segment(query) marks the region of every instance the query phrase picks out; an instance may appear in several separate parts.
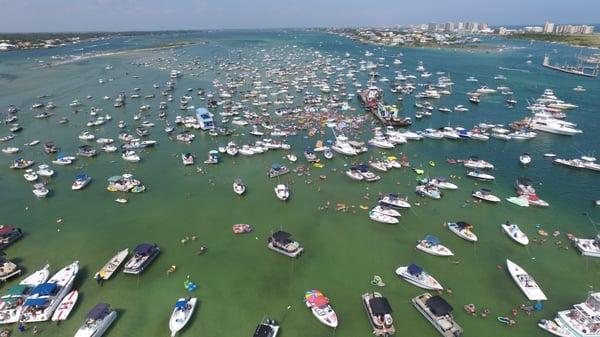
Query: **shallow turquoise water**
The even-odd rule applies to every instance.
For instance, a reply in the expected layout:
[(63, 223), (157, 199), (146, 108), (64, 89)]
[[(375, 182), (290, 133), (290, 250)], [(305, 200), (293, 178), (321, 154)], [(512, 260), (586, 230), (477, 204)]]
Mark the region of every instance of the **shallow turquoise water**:
[[(151, 84), (166, 82), (168, 70), (130, 65), (131, 61), (171, 53), (166, 51), (141, 52), (94, 59), (52, 68), (37, 68), (34, 59), (48, 60), (52, 54), (66, 54), (83, 46), (85, 50), (121, 50), (131, 46), (148, 47), (167, 40), (200, 38), (209, 40), (209, 45), (180, 48), (181, 58), (197, 56), (207, 64), (236, 54), (253, 55), (260, 49), (271, 51), (286, 45), (340, 57), (347, 52), (360, 59), (367, 49), (390, 60), (401, 50), (405, 67), (412, 72), (420, 59), (430, 72), (448, 71), (456, 83), (453, 96), (441, 98), (439, 105), (466, 104), (465, 93), (476, 87), (463, 80), (472, 74), (490, 86), (502, 85), (492, 79), (498, 73), (504, 74), (520, 105), (512, 110), (505, 109), (501, 95), (487, 97), (467, 113), (434, 114), (432, 118), (415, 122), (414, 130), (448, 125), (469, 127), (480, 122), (507, 123), (525, 115), (525, 100), (537, 97), (546, 88), (552, 88), (560, 98), (581, 106), (569, 114), (569, 120), (578, 124), (585, 134), (570, 138), (542, 134), (530, 142), (474, 142), (426, 141), (406, 144), (390, 153), (407, 153), (413, 165), (424, 165), (429, 175), (465, 175), (462, 168), (444, 164), (444, 159), (478, 155), (496, 165), (497, 181), (489, 186), (502, 198), (512, 195), (514, 178), (525, 174), (539, 183), (538, 194), (552, 205), (547, 209), (520, 209), (505, 202), (499, 205), (469, 203), (471, 190), (480, 185), (466, 179), (458, 179), (459, 191), (448, 192), (441, 201), (420, 200), (422, 205), (402, 214), (400, 225), (388, 226), (371, 222), (358, 205), (374, 203), (362, 195), (396, 191), (414, 200), (415, 174), (408, 170), (387, 172), (379, 183), (368, 185), (352, 182), (342, 174), (344, 165), (356, 161), (337, 156), (322, 169), (312, 169), (312, 177), (288, 175), (280, 180), (291, 183), (292, 199), (284, 204), (275, 199), (272, 189), (276, 182), (264, 176), (267, 166), (282, 159), (284, 151), (248, 158), (225, 158), (223, 163), (201, 174), (180, 164), (179, 153), (190, 149), (203, 159), (206, 152), (227, 141), (200, 134), (190, 146), (168, 140), (159, 121), (150, 138), (160, 141), (158, 147), (142, 152), (143, 162), (128, 165), (115, 154), (101, 154), (98, 158), (77, 160), (84, 168), (58, 167), (50, 185), (55, 194), (46, 200), (36, 200), (20, 173), (8, 169), (11, 157), (2, 154), (0, 169), (0, 223), (19, 225), (28, 235), (5, 252), (30, 272), (48, 262), (54, 271), (77, 258), (82, 268), (76, 283), (82, 297), (71, 318), (59, 326), (41, 322), (44, 337), (73, 335), (88, 310), (98, 302), (107, 302), (119, 310), (119, 318), (107, 336), (167, 336), (168, 320), (173, 302), (187, 293), (182, 284), (188, 274), (198, 285), (199, 308), (183, 336), (249, 336), (263, 316), (282, 320), (282, 336), (367, 336), (371, 334), (359, 295), (373, 288), (368, 284), (373, 274), (380, 274), (388, 285), (380, 291), (391, 301), (399, 335), (432, 336), (437, 334), (408, 301), (423, 291), (395, 278), (396, 266), (417, 262), (455, 293), (447, 298), (456, 309), (456, 318), (465, 330), (465, 336), (545, 336), (535, 322), (584, 299), (588, 290), (600, 287), (600, 261), (581, 257), (574, 249), (558, 250), (552, 238), (544, 245), (517, 246), (500, 232), (498, 225), (508, 219), (519, 224), (532, 239), (539, 223), (548, 232), (559, 230), (590, 238), (596, 232), (584, 212), (599, 221), (600, 213), (591, 201), (600, 198), (599, 173), (559, 168), (541, 157), (546, 151), (570, 158), (597, 151), (600, 141), (597, 134), (600, 86), (598, 82), (544, 70), (539, 65), (544, 54), (557, 48), (557, 57), (575, 57), (577, 50), (561, 46), (490, 40), (523, 48), (491, 53), (424, 49), (382, 49), (315, 32), (219, 32), (194, 35), (124, 38), (61, 49), (0, 54), (0, 73), (19, 76), (13, 80), (0, 80), (0, 107), (15, 103), (23, 108), (18, 120), (25, 128), (10, 145), (19, 146), (32, 139), (53, 140), (67, 153), (73, 153), (81, 142), (76, 137), (85, 127), (87, 113), (72, 114), (67, 106), (74, 97), (104, 109), (114, 120), (94, 132), (98, 136), (117, 137), (116, 121), (122, 119), (133, 125), (132, 115), (140, 104), (151, 102), (155, 115), (159, 98), (130, 103), (124, 110), (116, 110), (100, 97), (140, 87), (143, 93), (155, 92)], [(90, 278), (116, 251), (143, 242), (158, 242), (163, 252), (153, 265), (139, 277), (119, 273), (101, 288)], [(505, 271), (495, 268), (509, 257), (534, 276), (549, 298), (542, 312), (527, 317), (520, 311), (517, 326), (510, 330), (493, 319), (527, 300)], [(301, 303), (305, 289), (320, 289), (331, 298), (341, 325), (335, 332), (318, 323)], [(122, 206), (113, 201), (116, 195), (105, 191), (105, 178), (130, 170), (149, 187), (146, 193), (128, 196), (131, 203)], [(264, 247), (270, 231), (283, 228), (304, 244), (306, 253), (296, 261), (274, 253)], [(39, 94), (51, 93), (58, 116), (68, 116), (72, 123), (60, 127), (57, 117), (36, 121), (28, 108)], [(439, 236), (456, 254), (452, 260), (430, 256), (414, 250), (415, 241), (429, 233)], [(450, 233), (441, 224), (456, 219), (473, 223), (480, 241), (473, 246)], [(177, 84), (176, 97), (183, 95), (186, 87), (210, 87), (215, 69), (210, 69), (199, 77), (184, 76)], [(95, 179), (84, 191), (72, 192), (69, 187), (74, 176), (83, 170)], [(467, 316), (461, 307), (468, 302), (492, 309), (488, 320)], [(355, 204), (354, 212), (318, 211), (325, 202)], [(243, 237), (230, 234), (232, 223), (250, 223), (256, 231)], [(241, 176), (249, 187), (242, 199), (231, 193), (231, 182)], [(23, 157), (50, 163), (40, 146), (24, 149)], [(289, 140), (298, 154), (317, 139), (304, 140), (302, 134)], [(518, 165), (518, 155), (526, 150), (534, 156), (534, 163), (526, 169)], [(402, 104), (407, 115), (413, 115), (412, 97)], [(181, 244), (181, 238), (196, 234), (199, 240)], [(209, 248), (204, 256), (194, 254), (202, 243)], [(97, 79), (111, 76), (116, 80), (99, 86)], [(579, 83), (588, 89), (584, 94), (571, 91)], [(379, 72), (393, 79), (392, 66)], [(165, 272), (174, 263), (178, 271), (167, 277)], [(527, 54), (534, 54), (534, 64), (525, 64)], [(172, 102), (169, 119), (179, 112)], [(426, 167), (429, 159), (438, 162), (435, 168)], [(327, 174), (326, 181), (318, 181), (318, 174)], [(95, 96), (91, 103), (83, 98), (89, 94)], [(103, 68), (109, 63), (115, 68), (109, 72)], [(498, 67), (528, 71), (501, 71)], [(362, 160), (379, 151), (371, 150)], [(9, 132), (3, 125), (0, 136)]]

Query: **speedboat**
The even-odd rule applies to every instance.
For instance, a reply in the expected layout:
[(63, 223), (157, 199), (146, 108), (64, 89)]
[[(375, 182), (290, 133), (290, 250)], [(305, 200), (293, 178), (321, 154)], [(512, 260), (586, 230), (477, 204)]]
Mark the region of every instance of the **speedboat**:
[(303, 251), (303, 247), (301, 247), (299, 242), (291, 240), (291, 234), (283, 231), (277, 231), (272, 234), (268, 239), (267, 247), (272, 250), (287, 256), (290, 257), (298, 257)]
[(319, 321), (327, 326), (334, 328), (338, 327), (338, 319), (336, 314), (332, 308), (329, 300), (321, 291), (317, 290), (310, 290), (305, 293), (305, 302), (306, 306), (310, 309), (312, 313)]
[(193, 165), (194, 163), (194, 158), (193, 154), (189, 153), (182, 153), (181, 156), (182, 161), (184, 166)]
[(91, 181), (92, 179), (91, 177), (84, 173), (80, 173), (75, 179), (72, 185), (72, 190), (80, 190), (87, 186)]
[(429, 184), (423, 184), (425, 185), (420, 185), (416, 186), (415, 190), (418, 195), (421, 196), (425, 196), (434, 199), (439, 199), (443, 196), (442, 195), (438, 188), (433, 185)]
[(372, 220), (383, 223), (390, 224), (396, 224), (400, 221), (398, 219), (392, 216), (382, 213), (371, 210), (369, 213), (369, 218)]
[(19, 152), (21, 150), (17, 147), (7, 147), (2, 149), (2, 152), (6, 154), (14, 154)]
[(286, 166), (278, 164), (273, 164), (267, 173), (267, 176), (270, 178), (278, 177), (279, 176), (289, 173), (289, 168), (286, 167)]
[(551, 320), (541, 319), (537, 325), (542, 329), (556, 336), (561, 337), (575, 337), (564, 325), (557, 320)]
[(378, 205), (374, 207), (371, 211), (380, 213), (386, 215), (394, 217), (400, 217), (401, 215), (402, 214), (392, 208), (383, 206), (383, 205), (378, 204)]
[(443, 288), (439, 282), (434, 278), (423, 270), (422, 268), (415, 264), (412, 264), (408, 266), (401, 266), (396, 269), (395, 273), (401, 278), (414, 285), (424, 289), (431, 290), (443, 290)]
[(458, 186), (454, 184), (449, 182), (446, 178), (442, 177), (437, 177), (435, 178), (430, 180), (429, 183), (430, 184), (440, 189), (454, 190), (458, 189)]
[(418, 311), (435, 327), (442, 336), (447, 337), (458, 337), (462, 335), (463, 330), (455, 321), (452, 314), (453, 308), (448, 302), (438, 295), (434, 296), (428, 293), (425, 293), (412, 299), (413, 304)]
[(520, 230), (519, 226), (516, 224), (511, 224), (507, 222), (507, 223), (501, 225), (503, 231), (512, 239), (518, 243), (522, 245), (528, 245), (529, 241), (529, 240), (526, 234)]
[(124, 273), (131, 274), (139, 274), (145, 270), (150, 264), (160, 253), (160, 249), (157, 244), (149, 244), (145, 243), (137, 246), (133, 251), (133, 257), (125, 264), (124, 269)]
[(383, 197), (383, 198), (379, 200), (379, 203), (384, 205), (387, 206), (398, 208), (411, 208), (411, 206), (408, 202), (406, 198), (400, 198), (398, 194), (388, 194)]
[(75, 278), (79, 269), (78, 260), (73, 263), (66, 266), (50, 278), (46, 283), (42, 283), (34, 288), (24, 302), (23, 307), (23, 311), (19, 320), (24, 323), (39, 322), (49, 320), (61, 301), (71, 289)]
[(473, 157), (463, 162), (463, 166), (469, 168), (478, 170), (483, 169), (494, 169), (494, 165), (484, 160), (478, 159)]
[(253, 335), (253, 337), (277, 337), (280, 327), (278, 323), (274, 320), (270, 319), (265, 319), (257, 326)]
[(38, 183), (34, 185), (34, 188), (32, 192), (33, 192), (36, 197), (43, 198), (47, 197), (48, 193), (49, 195), (49, 190), (44, 183)]
[(313, 150), (305, 150), (304, 153), (304, 155), (307, 161), (310, 163), (318, 162), (319, 160), (319, 159)]
[(0, 298), (0, 324), (8, 324), (17, 322), (21, 315), (23, 307), (23, 302), (30, 293), (32, 289), (45, 282), (49, 276), (49, 270), (48, 272), (49, 265), (45, 265), (44, 267), (28, 276), (17, 284), (11, 287), (7, 290), (7, 294)]
[(451, 250), (441, 244), (441, 240), (436, 237), (431, 235), (427, 235), (424, 239), (418, 240), (416, 248), (422, 251), (435, 256), (452, 256), (454, 255)]
[(492, 181), (496, 178), (495, 177), (489, 174), (477, 171), (468, 171), (467, 174), (467, 176), (480, 181)]
[(26, 181), (31, 182), (33, 182), (37, 180), (38, 178), (38, 176), (36, 172), (35, 172), (31, 169), (27, 169), (23, 175)]
[(131, 150), (127, 150), (122, 152), (122, 159), (129, 162), (138, 162), (142, 159), (140, 157), (135, 151)]
[(197, 302), (197, 298), (191, 297), (193, 298), (180, 298), (176, 303), (170, 318), (169, 323), (169, 328), (171, 332), (171, 337), (175, 336), (177, 332), (184, 328), (189, 321), (194, 311)]
[(449, 222), (447, 225), (448, 229), (455, 234), (461, 238), (468, 241), (472, 242), (476, 242), (478, 239), (476, 235), (472, 232), (473, 227), (472, 225), (462, 221), (458, 221), (460, 222), (453, 223)]
[(291, 153), (287, 154), (287, 158), (291, 163), (292, 161), (292, 163), (297, 161), (297, 156), (295, 154)]
[(500, 198), (492, 194), (491, 195), (491, 190), (487, 189), (480, 189), (472, 192), (472, 196), (475, 198), (486, 201), (494, 203), (498, 203), (502, 200)]
[(394, 147), (394, 143), (393, 143), (388, 140), (383, 136), (376, 136), (368, 141), (369, 145), (383, 149), (393, 149)]
[(79, 328), (74, 337), (101, 337), (115, 320), (117, 316), (117, 312), (108, 305), (110, 304), (100, 303), (93, 307), (86, 316), (84, 324)]
[(381, 172), (386, 172), (388, 169), (385, 163), (380, 161), (369, 161), (369, 166), (370, 166), (376, 170), (380, 171)]
[(85, 140), (87, 141), (95, 139), (95, 135), (94, 135), (88, 131), (84, 131), (77, 137), (81, 140)]
[(523, 153), (520, 157), (519, 155), (519, 160), (522, 165), (527, 165), (532, 162), (530, 161), (532, 160), (530, 155), (527, 153)]
[(290, 192), (288, 188), (285, 184), (278, 184), (274, 189), (276, 195), (279, 200), (283, 201), (287, 201), (290, 195)]
[(68, 294), (66, 295), (60, 303), (56, 310), (52, 316), (51, 321), (62, 321), (67, 319), (70, 313), (74, 307), (77, 301), (79, 294), (77, 290), (73, 290)]
[(393, 323), (393, 319), (391, 315), (392, 309), (387, 299), (377, 292), (373, 292), (371, 293), (365, 293), (361, 296), (363, 305), (365, 309), (375, 336), (390, 336), (395, 334), (395, 328)]
[(21, 158), (16, 158), (10, 166), (11, 169), (26, 169), (34, 165), (36, 163), (32, 160), (28, 160)]
[(233, 184), (233, 190), (236, 194), (241, 195), (243, 195), (244, 194), (246, 190), (246, 186), (240, 178), (236, 178)]
[(73, 163), (73, 160), (70, 159), (62, 156), (59, 156), (57, 159), (52, 161), (53, 164), (60, 165), (69, 165)]
[(345, 173), (347, 176), (354, 180), (358, 180), (359, 181), (364, 179), (364, 178), (360, 171), (357, 167), (350, 167)]
[(529, 300), (534, 301), (542, 301), (548, 299), (534, 279), (523, 269), (512, 261), (507, 258), (506, 263), (508, 271), (512, 277), (515, 282), (523, 292)]
[(129, 253), (129, 249), (127, 248), (120, 251), (114, 256), (95, 274), (94, 278), (98, 280), (109, 280), (114, 273), (124, 261), (127, 257)]

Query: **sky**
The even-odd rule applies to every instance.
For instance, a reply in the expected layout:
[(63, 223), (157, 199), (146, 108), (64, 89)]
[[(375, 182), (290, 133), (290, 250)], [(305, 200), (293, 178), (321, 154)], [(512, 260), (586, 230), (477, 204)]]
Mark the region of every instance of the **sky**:
[(386, 0), (0, 0), (0, 32), (47, 32), (203, 29), (293, 28), (306, 27), (371, 26), (388, 26), (435, 22), (462, 21), (486, 22), (491, 25), (543, 24), (547, 20), (559, 23), (596, 23), (600, 21), (600, 0)]

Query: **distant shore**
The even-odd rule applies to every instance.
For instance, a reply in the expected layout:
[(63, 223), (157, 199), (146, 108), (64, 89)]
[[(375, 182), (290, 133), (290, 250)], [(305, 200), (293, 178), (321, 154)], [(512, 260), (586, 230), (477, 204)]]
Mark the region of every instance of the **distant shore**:
[(589, 34), (567, 35), (551, 34), (529, 33), (514, 33), (503, 37), (510, 39), (527, 40), (544, 41), (542, 42), (559, 43), (564, 44), (576, 47), (595, 48), (600, 48), (600, 34)]

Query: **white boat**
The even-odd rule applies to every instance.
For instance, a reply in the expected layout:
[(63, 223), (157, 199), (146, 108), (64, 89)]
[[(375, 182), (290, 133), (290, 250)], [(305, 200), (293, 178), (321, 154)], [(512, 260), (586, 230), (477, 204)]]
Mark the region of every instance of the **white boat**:
[(506, 261), (507, 268), (513, 279), (529, 300), (534, 301), (541, 301), (548, 299), (534, 279), (523, 269), (512, 261), (508, 259)]
[(122, 153), (122, 159), (129, 162), (138, 162), (142, 159), (140, 157), (135, 151), (131, 150), (127, 150)]
[(193, 298), (180, 298), (176, 303), (170, 318), (169, 323), (169, 328), (171, 332), (171, 337), (174, 337), (180, 330), (184, 328), (189, 321), (194, 311), (197, 302), (197, 298), (191, 297)]
[(489, 174), (477, 171), (468, 171), (467, 174), (467, 176), (480, 181), (492, 181), (496, 178), (495, 177)]
[(33, 192), (36, 197), (41, 198), (46, 198), (50, 191), (43, 183), (38, 183), (34, 185), (34, 188), (32, 192)]
[(556, 320), (551, 320), (541, 319), (537, 325), (542, 329), (556, 336), (561, 337), (575, 337), (575, 335), (570, 332), (560, 321)]
[(427, 319), (442, 336), (447, 337), (458, 337), (462, 335), (463, 330), (455, 321), (452, 314), (453, 309), (451, 305), (438, 295), (434, 296), (428, 293), (425, 293), (412, 299), (413, 304), (418, 311)]
[(72, 190), (80, 190), (87, 186), (90, 182), (91, 182), (92, 178), (86, 174), (81, 173), (77, 176), (74, 181), (72, 185)]
[(289, 161), (292, 162), (292, 163), (297, 161), (297, 157), (295, 154), (291, 153), (288, 153), (290, 154), (286, 154), (288, 155), (286, 156)]
[(371, 210), (369, 213), (369, 218), (374, 221), (382, 223), (391, 224), (396, 224), (400, 221), (395, 217)]
[(494, 165), (484, 160), (472, 158), (463, 162), (463, 166), (469, 168), (478, 170), (483, 169), (494, 169)]
[(52, 321), (62, 321), (67, 319), (70, 313), (74, 307), (77, 301), (79, 294), (77, 290), (73, 290), (63, 298), (56, 310), (52, 316)]
[(281, 254), (285, 255), (289, 257), (297, 257), (303, 253), (303, 248), (300, 243), (291, 239), (291, 234), (284, 231), (277, 231), (272, 234), (268, 239), (267, 247), (272, 250)]
[(37, 180), (38, 178), (38, 176), (36, 172), (35, 172), (31, 169), (27, 169), (23, 175), (26, 181), (31, 182), (33, 182)]
[(448, 229), (455, 234), (461, 238), (468, 241), (473, 242), (477, 242), (478, 239), (476, 235), (472, 232), (473, 226), (465, 222), (461, 221), (458, 222), (454, 223), (449, 222), (447, 225)]
[(373, 292), (371, 293), (366, 293), (362, 294), (361, 298), (372, 328), (372, 333), (376, 336), (380, 336), (387, 337), (395, 334), (395, 329), (393, 319), (391, 315), (392, 311), (391, 307), (387, 299), (377, 292)]
[(236, 178), (233, 184), (233, 192), (239, 195), (243, 195), (244, 194), (246, 190), (246, 186), (241, 179), (238, 178), (237, 180)]
[(290, 195), (290, 192), (288, 188), (285, 184), (278, 184), (274, 189), (276, 195), (279, 200), (283, 201), (287, 201)]
[(371, 211), (380, 213), (386, 215), (394, 217), (400, 217), (401, 215), (402, 214), (392, 208), (383, 206), (379, 204), (378, 205), (374, 207)]
[(600, 326), (598, 323), (598, 318), (600, 314), (600, 292), (595, 292), (589, 294), (585, 302), (574, 305), (572, 309), (560, 311), (557, 314), (556, 323), (563, 325), (574, 337), (596, 337), (600, 336)]
[(528, 153), (523, 153), (519, 158), (520, 163), (523, 165), (529, 165), (527, 164), (531, 163), (532, 158), (531, 157)]
[(340, 135), (336, 137), (336, 140), (331, 147), (331, 149), (341, 154), (349, 156), (354, 156), (358, 155), (358, 151), (352, 146), (348, 143), (348, 139), (346, 136)]
[(411, 206), (406, 199), (400, 198), (401, 197), (397, 194), (388, 194), (383, 197), (383, 198), (379, 200), (379, 203), (388, 206), (399, 208), (411, 208)]
[(442, 285), (433, 277), (424, 271), (422, 268), (415, 264), (410, 264), (412, 265), (398, 267), (395, 272), (399, 277), (414, 285), (424, 289), (431, 290), (443, 290)]
[(582, 131), (573, 127), (573, 126), (562, 123), (559, 121), (547, 120), (543, 120), (533, 119), (530, 124), (530, 129), (561, 135), (572, 136), (577, 134), (582, 133)]
[(522, 245), (528, 245), (529, 241), (529, 240), (526, 234), (520, 230), (520, 228), (515, 224), (511, 224), (507, 222), (507, 223), (501, 225), (502, 228), (505, 233), (512, 239), (518, 243)]
[(68, 158), (62, 157), (58, 157), (57, 159), (52, 161), (53, 164), (60, 165), (69, 165), (73, 163), (73, 160), (72, 160)]
[(310, 309), (313, 315), (322, 323), (327, 326), (334, 328), (338, 327), (338, 319), (336, 314), (332, 307), (331, 307), (329, 299), (319, 290), (311, 290), (306, 292), (305, 297), (305, 302), (306, 306)]
[(111, 278), (111, 277), (128, 256), (129, 252), (128, 248), (127, 248), (120, 251), (114, 256), (96, 273), (94, 277), (98, 280), (107, 280)]
[(347, 176), (354, 180), (358, 180), (359, 181), (364, 179), (363, 174), (362, 176), (361, 171), (354, 167), (350, 167), (345, 173)]
[(423, 184), (425, 185), (420, 185), (416, 186), (415, 190), (418, 195), (427, 197), (438, 200), (442, 197), (442, 195), (438, 188), (436, 186), (429, 184)]
[(589, 239), (573, 238), (572, 240), (575, 246), (580, 252), (584, 256), (596, 257), (600, 257), (600, 234), (595, 237), (597, 238)]
[(437, 177), (435, 178), (430, 180), (429, 183), (434, 186), (440, 189), (454, 190), (459, 189), (457, 185), (450, 182), (445, 178), (443, 177)]
[(500, 198), (492, 194), (491, 195), (491, 190), (487, 189), (480, 189), (472, 192), (472, 196), (475, 198), (489, 202), (496, 203), (502, 202)]
[(17, 147), (7, 147), (2, 149), (2, 152), (6, 154), (14, 154), (19, 152), (21, 150)]
[(422, 251), (435, 256), (452, 256), (454, 255), (451, 250), (441, 244), (441, 240), (433, 235), (428, 235), (422, 240), (417, 241), (417, 245), (416, 248)]
[(61, 301), (71, 289), (75, 278), (79, 269), (78, 260), (73, 263), (66, 266), (54, 275), (45, 283), (43, 283), (34, 288), (23, 304), (24, 308), (19, 321), (24, 323), (39, 322), (49, 320)]
[(95, 306), (86, 316), (84, 324), (79, 328), (74, 337), (101, 337), (115, 320), (117, 316), (117, 312), (110, 308), (109, 304), (100, 303)]
[(182, 153), (181, 156), (182, 162), (184, 166), (194, 165), (194, 158), (193, 154), (189, 153)]
[(8, 294), (1, 297), (0, 300), (0, 324), (8, 324), (17, 322), (21, 315), (23, 308), (22, 302), (26, 299), (28, 293), (37, 286), (47, 281), (49, 274), (49, 265), (45, 265), (42, 269), (36, 271), (21, 281), (16, 285), (8, 289)]

